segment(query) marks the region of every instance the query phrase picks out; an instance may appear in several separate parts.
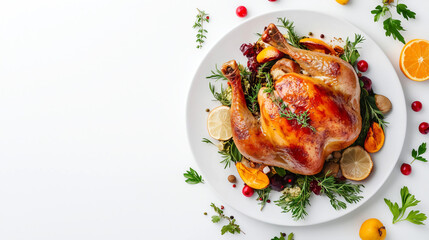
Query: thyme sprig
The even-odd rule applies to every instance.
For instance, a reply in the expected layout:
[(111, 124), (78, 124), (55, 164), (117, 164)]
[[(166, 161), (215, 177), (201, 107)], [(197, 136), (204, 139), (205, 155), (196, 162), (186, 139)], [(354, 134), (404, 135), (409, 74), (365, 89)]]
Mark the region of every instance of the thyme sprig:
[(259, 203), (257, 204), (261, 205), (261, 209), (260, 210), (262, 211), (268, 200), (270, 195), (271, 189), (272, 188), (268, 187), (264, 189), (255, 189), (255, 191), (258, 195), (257, 201), (259, 201)]
[[(223, 160), (220, 162), (225, 165), (224, 168), (230, 167), (232, 163), (240, 162), (242, 158), (242, 155), (237, 148), (232, 138), (226, 141), (222, 142), (221, 141), (222, 147), (223, 148), (217, 152), (222, 155)], [(216, 146), (213, 142), (206, 138), (202, 138), (202, 142), (210, 144)]]
[(194, 169), (190, 168), (191, 169), (187, 171), (183, 174), (186, 179), (185, 182), (187, 182), (189, 184), (193, 184), (204, 183), (204, 181), (201, 175), (198, 174)]
[(299, 42), (302, 37), (301, 37), (296, 33), (295, 29), (294, 24), (292, 21), (288, 20), (285, 18), (277, 18), (277, 21), (282, 23), (276, 26), (284, 28), (287, 30), (287, 39), (290, 45), (291, 45), (298, 48), (304, 48)]
[(232, 234), (238, 233), (238, 234), (242, 233), (245, 234), (241, 229), (239, 225), (237, 224), (236, 223), (236, 219), (231, 216), (231, 217), (226, 216), (222, 210), (213, 203), (212, 202), (210, 206), (211, 206), (217, 214), (212, 216), (212, 221), (213, 223), (217, 223), (221, 221), (223, 219), (227, 220), (229, 222), (228, 224), (223, 226), (221, 230), (221, 234), (223, 235), (227, 232), (231, 233)]
[(288, 105), (280, 98), (275, 96), (271, 93), (270, 95), (271, 99), (276, 106), (278, 107), (279, 111), (280, 117), (286, 118), (288, 120), (296, 120), (297, 124), (301, 126), (303, 128), (308, 128), (314, 132), (316, 132), (316, 129), (309, 123), (311, 119), (310, 119), (308, 110), (305, 111), (298, 114), (296, 113), (291, 111)]
[(209, 22), (209, 16), (205, 11), (199, 10), (197, 7), (198, 13), (196, 17), (197, 18), (193, 26), (194, 29), (198, 29), (198, 32), (196, 36), (197, 38), (196, 43), (197, 41), (197, 48), (202, 48), (202, 44), (204, 43), (204, 39), (208, 38), (206, 36), (207, 31), (208, 30), (204, 29), (204, 22), (210, 23)]
[(219, 101), (222, 105), (229, 106), (231, 106), (231, 90), (229, 87), (225, 88), (221, 85), (220, 92), (216, 92), (215, 86), (210, 83), (209, 84), (209, 88), (214, 98)]

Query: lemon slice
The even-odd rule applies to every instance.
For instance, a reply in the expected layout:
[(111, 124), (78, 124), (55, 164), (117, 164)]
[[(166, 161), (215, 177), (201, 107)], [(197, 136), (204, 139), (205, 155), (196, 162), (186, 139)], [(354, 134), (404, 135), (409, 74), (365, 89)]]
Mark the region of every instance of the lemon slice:
[(348, 148), (343, 152), (342, 157), (340, 161), (340, 166), (343, 176), (351, 180), (359, 181), (363, 180), (367, 178), (371, 172), (373, 167), (373, 162), (369, 153), (359, 146), (358, 146)]
[(226, 106), (220, 106), (215, 108), (210, 112), (208, 116), (207, 125), (208, 131), (210, 136), (215, 139), (224, 141), (230, 139), (232, 136), (231, 121), (230, 108)]

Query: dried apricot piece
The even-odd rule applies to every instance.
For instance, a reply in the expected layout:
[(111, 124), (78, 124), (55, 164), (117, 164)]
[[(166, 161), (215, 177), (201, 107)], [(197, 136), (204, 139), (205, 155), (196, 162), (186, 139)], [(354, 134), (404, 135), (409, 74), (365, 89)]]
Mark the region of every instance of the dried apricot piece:
[(265, 48), (257, 55), (257, 58), (256, 58), (259, 63), (263, 63), (274, 60), (278, 59), (284, 56), (284, 53), (281, 52), (275, 48), (271, 46), (269, 46)]
[(243, 163), (239, 162), (236, 165), (237, 170), (242, 180), (250, 187), (256, 189), (262, 189), (266, 188), (269, 184), (269, 180), (268, 176), (261, 171), (257, 169), (246, 167)]
[(383, 130), (378, 123), (374, 122), (373, 123), (369, 130), (368, 131), (365, 141), (364, 146), (365, 150), (371, 153), (374, 153), (379, 151), (382, 147), (384, 145), (385, 135)]
[(332, 47), (322, 40), (314, 38), (304, 38), (300, 40), (300, 44), (305, 46), (308, 49), (312, 51), (321, 52), (327, 54), (336, 55), (336, 53), (334, 49)]

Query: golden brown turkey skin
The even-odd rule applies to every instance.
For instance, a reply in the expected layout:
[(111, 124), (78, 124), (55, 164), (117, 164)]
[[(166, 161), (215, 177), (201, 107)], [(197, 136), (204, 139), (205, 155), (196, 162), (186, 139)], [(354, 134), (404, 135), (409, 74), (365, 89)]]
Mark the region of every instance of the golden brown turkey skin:
[[(288, 73), (282, 75), (276, 74), (275, 90), (270, 94), (263, 88), (259, 91), (258, 100), (261, 111), (260, 119), (255, 118), (247, 107), (241, 83), (240, 73), (236, 61), (231, 61), (224, 64), (221, 70), (231, 83), (232, 90), (231, 123), (234, 142), (241, 153), (250, 160), (268, 165), (281, 167), (298, 174), (313, 175), (321, 171), (326, 157), (334, 151), (340, 150), (352, 144), (359, 135), (361, 128), (361, 119), (359, 109), (359, 98), (360, 90), (357, 77), (352, 68), (339, 58), (323, 54), (324, 55), (313, 56), (316, 52), (296, 50), (288, 45), (283, 38), (278, 38), (273, 45), (293, 58), (306, 71), (313, 75), (311, 77), (296, 73), (300, 69), (295, 67), (284, 67)], [(308, 111), (310, 118), (309, 122), (315, 131), (301, 125), (294, 119), (290, 120), (280, 116), (280, 106), (278, 102), (273, 102), (273, 99), (282, 99), (290, 111), (299, 114)], [(268, 34), (277, 34), (270, 24), (263, 36), (269, 44), (274, 38)], [(290, 60), (279, 60), (279, 65), (290, 66)], [(326, 70), (324, 66), (334, 66), (334, 71)]]

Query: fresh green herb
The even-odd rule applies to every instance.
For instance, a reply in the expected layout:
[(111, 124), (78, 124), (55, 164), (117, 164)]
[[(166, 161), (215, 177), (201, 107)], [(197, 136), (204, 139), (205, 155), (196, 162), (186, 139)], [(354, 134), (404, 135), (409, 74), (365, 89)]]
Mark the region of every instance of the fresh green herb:
[(415, 210), (410, 211), (407, 217), (405, 219), (404, 216), (407, 208), (415, 206), (421, 201), (417, 200), (416, 200), (414, 195), (410, 194), (408, 189), (405, 185), (400, 191), (400, 192), (402, 203), (401, 207), (400, 208), (397, 202), (393, 203), (389, 200), (385, 198), (384, 200), (387, 205), (392, 213), (393, 217), (392, 223), (394, 224), (401, 221), (408, 221), (415, 224), (420, 225), (424, 225), (423, 221), (427, 220), (427, 216), (419, 211)]
[(309, 124), (310, 119), (309, 115), (308, 110), (305, 111), (298, 114), (294, 112), (291, 111), (286, 103), (280, 98), (275, 97), (271, 92), (271, 99), (276, 106), (278, 107), (279, 111), (280, 117), (283, 117), (289, 120), (296, 120), (296, 121), (302, 128), (306, 128), (306, 127), (310, 129), (314, 132), (316, 132), (316, 129), (312, 126)]
[[(286, 240), (286, 238), (284, 238), (288, 235), (287, 234), (280, 232), (280, 236), (278, 238), (277, 236), (271, 239), (272, 240)], [(292, 233), (290, 233), (287, 238), (287, 240), (293, 240), (294, 234)]]
[(197, 38), (196, 43), (197, 41), (197, 48), (202, 48), (202, 44), (204, 43), (204, 39), (208, 37), (206, 37), (207, 30), (203, 27), (204, 22), (209, 22), (209, 17), (207, 13), (204, 12), (206, 11), (202, 11), (197, 8), (198, 12), (197, 16), (195, 17), (197, 18), (193, 26), (194, 29), (198, 29), (198, 32), (196, 36)]
[(343, 181), (338, 181), (332, 176), (326, 176), (323, 177), (313, 176), (305, 176), (298, 178), (297, 182), (301, 189), (301, 191), (298, 196), (292, 196), (289, 194), (283, 194), (278, 201), (275, 201), (277, 205), (281, 207), (284, 210), (281, 212), (291, 212), (294, 220), (299, 220), (304, 219), (307, 214), (306, 210), (306, 206), (311, 204), (310, 203), (309, 199), (311, 195), (310, 188), (310, 181), (317, 181), (317, 183), (321, 188), (321, 194), (325, 194), (330, 200), (332, 207), (337, 210), (346, 208), (347, 207), (346, 203), (338, 199), (338, 197), (342, 197), (348, 203), (355, 203), (361, 200), (362, 196), (357, 195), (361, 192), (360, 188), (364, 185), (356, 185)]
[(289, 42), (289, 44), (295, 47), (300, 48), (304, 48), (299, 41), (303, 38), (299, 36), (295, 31), (294, 24), (293, 22), (288, 20), (285, 18), (277, 18), (277, 21), (282, 23), (276, 26), (284, 28), (287, 30), (287, 39)]
[(310, 193), (309, 184), (309, 177), (304, 175), (301, 187), (301, 191), (299, 195), (295, 197), (292, 197), (288, 195), (284, 194), (278, 199), (280, 200), (275, 201), (276, 205), (282, 208), (283, 209), (283, 213), (291, 212), (294, 220), (299, 220), (304, 219), (307, 214), (308, 216), (308, 214), (305, 209), (307, 205), (311, 205), (309, 199), (311, 195)]
[(207, 79), (222, 80), (228, 81), (228, 80), (218, 68), (216, 64), (215, 66), (215, 71), (211, 70), (211, 75), (210, 75), (206, 77)]
[(270, 193), (272, 188), (268, 187), (264, 189), (255, 189), (255, 191), (258, 195), (257, 201), (258, 199), (259, 203), (257, 204), (261, 205), (261, 209), (260, 210), (262, 211), (266, 203), (269, 198)]
[(197, 173), (194, 169), (190, 168), (187, 172), (183, 174), (186, 179), (185, 182), (187, 182), (189, 184), (193, 184), (204, 183), (204, 179), (203, 181), (202, 176)]
[(348, 62), (353, 66), (359, 57), (360, 56), (357, 45), (365, 40), (361, 35), (357, 34), (355, 34), (353, 43), (349, 39), (349, 38), (346, 39), (346, 43), (344, 47), (344, 52), (341, 56), (342, 59)]
[(405, 30), (401, 25), (401, 21), (393, 18), (392, 13), (390, 9), (394, 7), (396, 8), (397, 13), (407, 20), (411, 19), (415, 19), (416, 13), (408, 9), (407, 5), (403, 4), (393, 4), (388, 2), (390, 1), (383, 0), (381, 5), (377, 5), (375, 9), (370, 12), (374, 15), (374, 22), (378, 22), (381, 18), (387, 15), (389, 16), (383, 21), (383, 27), (385, 31), (386, 36), (392, 36), (396, 41), (396, 39), (405, 44), (404, 38), (400, 32)]
[(377, 108), (375, 101), (375, 95), (372, 93), (368, 93), (368, 91), (361, 86), (360, 108), (362, 119), (362, 126), (361, 131), (359, 136), (353, 145), (363, 146), (367, 134), (370, 127), (373, 122), (377, 122), (384, 131), (387, 126), (388, 122), (385, 121), (383, 113)]
[(342, 197), (348, 203), (357, 203), (364, 197), (357, 195), (361, 192), (360, 188), (365, 186), (358, 184), (351, 184), (344, 181), (337, 181), (333, 176), (329, 177), (325, 177), (322, 179), (316, 179), (319, 181), (319, 185), (322, 189), (320, 194), (324, 194), (329, 197), (331, 205), (335, 210), (346, 209), (347, 207), (346, 203), (338, 199), (337, 196)]
[(209, 84), (209, 88), (215, 99), (219, 101), (222, 105), (229, 106), (231, 106), (231, 90), (229, 87), (225, 88), (223, 88), (222, 84), (221, 87), (220, 92), (216, 92), (215, 86), (210, 83)]
[(425, 158), (421, 156), (421, 155), (425, 153), (427, 149), (426, 146), (426, 142), (423, 142), (418, 148), (418, 150), (413, 149), (412, 152), (412, 157), (414, 158), (411, 163), (411, 164), (416, 160), (424, 162), (428, 162), (429, 161)]
[[(242, 155), (237, 148), (232, 138), (228, 140), (223, 142), (222, 141), (223, 146), (222, 150), (219, 150), (218, 153), (222, 155), (223, 160), (220, 162), (225, 165), (224, 168), (230, 167), (232, 162), (237, 163), (235, 162), (240, 162), (242, 158)], [(202, 142), (211, 144), (216, 146), (213, 142), (205, 138), (203, 138)]]
[(286, 175), (286, 170), (283, 168), (278, 167), (274, 167), (275, 172), (280, 176), (283, 177)]
[(213, 203), (212, 202), (210, 206), (211, 206), (217, 214), (212, 216), (212, 221), (213, 223), (217, 223), (221, 221), (223, 219), (228, 220), (229, 223), (228, 224), (223, 226), (221, 230), (221, 234), (223, 235), (227, 232), (232, 233), (230, 234), (241, 233), (245, 233), (241, 230), (239, 225), (235, 223), (235, 218), (229, 217), (224, 214), (224, 212)]

